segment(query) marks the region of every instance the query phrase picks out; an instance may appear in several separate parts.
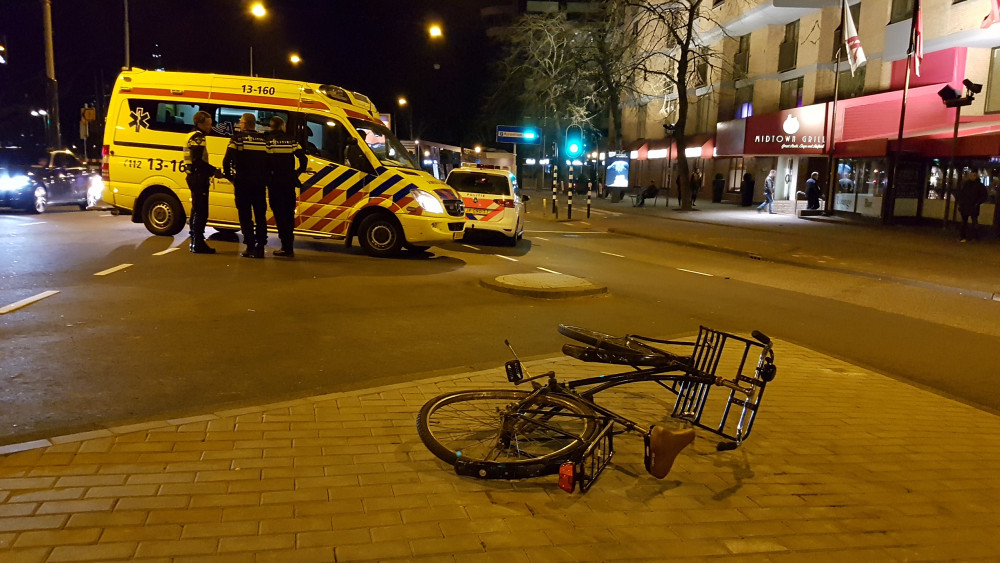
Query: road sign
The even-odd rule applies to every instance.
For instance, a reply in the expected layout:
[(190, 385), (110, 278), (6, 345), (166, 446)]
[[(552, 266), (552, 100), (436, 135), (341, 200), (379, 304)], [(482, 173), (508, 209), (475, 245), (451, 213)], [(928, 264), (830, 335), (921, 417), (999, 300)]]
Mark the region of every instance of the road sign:
[(511, 126), (497, 125), (496, 141), (500, 143), (531, 144), (540, 144), (541, 140), (541, 134), (538, 128), (521, 126)]

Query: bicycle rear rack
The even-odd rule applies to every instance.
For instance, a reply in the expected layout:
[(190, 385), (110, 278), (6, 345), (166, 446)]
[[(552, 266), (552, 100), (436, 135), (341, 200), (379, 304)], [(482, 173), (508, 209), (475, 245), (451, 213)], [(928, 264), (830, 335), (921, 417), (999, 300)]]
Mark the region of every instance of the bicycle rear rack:
[(578, 460), (565, 462), (560, 468), (559, 487), (568, 492), (573, 492), (574, 482), (579, 484), (581, 492), (586, 492), (609, 464), (614, 455), (612, 426), (613, 422), (609, 420), (581, 455)]
[[(676, 381), (666, 387), (677, 395), (671, 416), (735, 442), (737, 445), (749, 436), (760, 404), (767, 381), (761, 376), (768, 374), (773, 378), (773, 366), (767, 363), (762, 353), (764, 346), (760, 343), (728, 333), (707, 328), (702, 326), (694, 346), (690, 367), (685, 370), (687, 374), (706, 380), (702, 382)], [(720, 364), (735, 371), (732, 377), (724, 379), (745, 389), (748, 393), (731, 389), (723, 404), (721, 414), (715, 422), (707, 422), (703, 418), (713, 384), (706, 381), (716, 377)], [(746, 373), (752, 350), (757, 351), (758, 361), (753, 365), (751, 376)]]

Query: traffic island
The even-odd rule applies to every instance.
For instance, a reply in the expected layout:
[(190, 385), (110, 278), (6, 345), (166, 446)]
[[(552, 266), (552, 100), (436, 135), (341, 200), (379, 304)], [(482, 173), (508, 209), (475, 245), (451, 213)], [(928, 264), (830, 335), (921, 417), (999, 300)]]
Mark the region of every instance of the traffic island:
[(481, 279), (480, 284), (484, 287), (509, 294), (540, 298), (555, 299), (607, 293), (607, 286), (598, 285), (581, 278), (557, 273), (523, 273), (499, 276), (492, 279)]

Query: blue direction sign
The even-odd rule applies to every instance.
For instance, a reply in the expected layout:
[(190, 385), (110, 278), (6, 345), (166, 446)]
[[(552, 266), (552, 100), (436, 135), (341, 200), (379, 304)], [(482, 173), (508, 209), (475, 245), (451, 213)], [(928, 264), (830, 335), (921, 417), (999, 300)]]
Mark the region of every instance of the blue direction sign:
[(540, 144), (541, 140), (541, 133), (537, 128), (524, 126), (511, 126), (497, 125), (496, 141), (503, 143), (532, 144)]

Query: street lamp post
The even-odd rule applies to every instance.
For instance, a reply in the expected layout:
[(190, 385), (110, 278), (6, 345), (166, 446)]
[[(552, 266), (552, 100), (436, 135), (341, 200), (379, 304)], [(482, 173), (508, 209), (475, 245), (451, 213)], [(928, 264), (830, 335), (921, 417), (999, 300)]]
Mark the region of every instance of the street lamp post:
[[(405, 110), (409, 109), (407, 116), (408, 117), (409, 139), (413, 140), (413, 116), (412, 107), (406, 97), (400, 96), (397, 101), (397, 104), (400, 110), (401, 115)], [(396, 135), (398, 136), (400, 132), (397, 124), (396, 129)]]
[[(250, 11), (251, 15), (257, 20), (259, 20), (266, 16), (267, 12), (265, 7), (262, 3), (258, 2), (252, 5)], [(253, 38), (251, 38), (251, 42), (249, 50), (250, 58), (249, 56), (250, 68), (249, 76), (254, 76), (254, 56), (253, 49), (254, 51)], [(253, 37), (257, 36), (254, 32)]]
[(36, 110), (31, 110), (30, 114), (35, 117), (39, 117), (42, 118), (43, 130), (44, 136), (48, 145), (49, 139), (49, 115), (47, 111), (43, 109), (38, 109)]
[[(943, 220), (943, 228), (947, 228), (950, 214), (951, 195), (961, 178), (954, 172), (957, 152), (961, 107), (970, 105), (973, 101), (976, 94), (981, 93), (982, 85), (974, 83), (968, 79), (964, 79), (963, 84), (966, 89), (966, 95), (962, 97), (960, 92), (949, 85), (945, 85), (938, 93), (947, 108), (956, 108), (951, 156), (947, 170), (949, 175), (945, 192), (945, 214)], [(952, 187), (952, 180), (953, 176), (955, 188)]]

